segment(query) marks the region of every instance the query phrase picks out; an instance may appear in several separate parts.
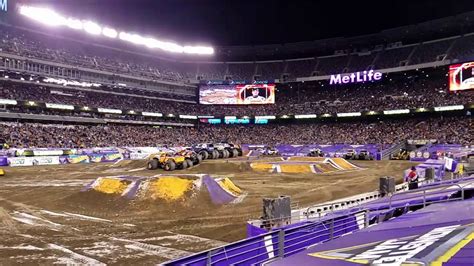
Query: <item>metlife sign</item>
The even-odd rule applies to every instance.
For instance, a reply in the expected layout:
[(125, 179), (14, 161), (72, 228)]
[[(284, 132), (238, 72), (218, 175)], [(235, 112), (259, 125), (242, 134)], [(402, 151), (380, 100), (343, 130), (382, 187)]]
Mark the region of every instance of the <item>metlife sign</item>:
[(8, 9), (8, 0), (0, 0), (0, 11), (5, 11), (5, 13)]
[(345, 74), (330, 75), (330, 85), (341, 84), (355, 83), (366, 82), (378, 81), (382, 79), (382, 73), (380, 72), (375, 72), (374, 70), (371, 70), (367, 71)]

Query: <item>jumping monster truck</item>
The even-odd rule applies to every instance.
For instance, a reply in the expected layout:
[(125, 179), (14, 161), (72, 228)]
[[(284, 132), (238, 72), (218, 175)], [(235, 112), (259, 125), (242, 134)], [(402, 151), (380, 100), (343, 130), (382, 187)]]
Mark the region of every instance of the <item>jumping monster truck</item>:
[(278, 150), (276, 148), (269, 146), (265, 146), (262, 148), (256, 149), (262, 154), (260, 155), (267, 156), (278, 156), (280, 155)]
[(172, 171), (176, 169), (185, 169), (194, 164), (190, 159), (185, 157), (174, 152), (162, 152), (150, 155), (149, 160), (147, 164), (147, 169), (154, 170), (158, 168), (162, 168), (166, 171)]

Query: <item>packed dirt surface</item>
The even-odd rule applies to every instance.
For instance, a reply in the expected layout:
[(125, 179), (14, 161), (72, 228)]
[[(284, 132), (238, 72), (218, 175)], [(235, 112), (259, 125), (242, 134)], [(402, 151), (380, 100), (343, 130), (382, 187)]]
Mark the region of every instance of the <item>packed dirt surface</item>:
[(395, 176), (400, 183), (403, 170), (414, 164), (406, 161), (353, 161), (364, 170), (321, 174), (278, 174), (254, 172), (244, 158), (232, 161), (215, 160), (175, 173), (190, 173), (209, 174), (215, 177), (228, 177), (247, 194), (241, 203), (215, 206), (205, 196), (195, 200), (185, 200), (174, 203), (130, 200), (94, 192), (80, 192), (83, 187), (99, 176), (121, 175), (150, 176), (165, 172), (161, 170), (147, 171), (143, 161), (124, 161), (114, 164), (101, 163), (52, 166), (39, 166), (16, 168), (5, 168), (6, 176), (0, 178), (0, 265), (17, 263), (38, 264), (67, 263), (96, 264), (146, 264), (159, 263), (214, 247), (246, 237), (246, 221), (260, 217), (262, 208), (262, 198), (283, 195), (291, 196), (293, 204), (302, 207), (378, 189), (378, 179), (382, 176)]

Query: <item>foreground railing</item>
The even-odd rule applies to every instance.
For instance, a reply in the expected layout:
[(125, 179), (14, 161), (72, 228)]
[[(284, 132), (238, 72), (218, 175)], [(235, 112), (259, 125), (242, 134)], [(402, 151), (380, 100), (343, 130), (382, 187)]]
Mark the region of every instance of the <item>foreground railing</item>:
[[(430, 184), (424, 187), (391, 195), (384, 201), (380, 203), (382, 208), (372, 209), (371, 205), (362, 205), (346, 211), (329, 213), (322, 217), (318, 217), (295, 224), (290, 224), (284, 227), (263, 234), (226, 245), (222, 247), (215, 248), (169, 262), (163, 265), (257, 265), (290, 256), (318, 244), (330, 241), (343, 235), (367, 228), (369, 224), (382, 222), (391, 218), (396, 209), (403, 209), (407, 211), (411, 208), (423, 207), (433, 204), (464, 200), (466, 195), (465, 190), (474, 188), (474, 175), (469, 178), (443, 181), (436, 184)], [(262, 228), (270, 230), (270, 226), (280, 222), (288, 221), (291, 217), (270, 220), (261, 224)], [(394, 204), (399, 196), (403, 204)], [(407, 212), (400, 212), (394, 215), (401, 215)]]

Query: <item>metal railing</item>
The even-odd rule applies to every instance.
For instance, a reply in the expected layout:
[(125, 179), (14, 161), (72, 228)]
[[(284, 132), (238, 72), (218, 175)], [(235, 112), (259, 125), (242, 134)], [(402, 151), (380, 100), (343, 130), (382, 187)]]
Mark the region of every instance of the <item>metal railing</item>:
[[(215, 248), (196, 254), (166, 263), (166, 265), (256, 265), (289, 256), (319, 244), (332, 240), (348, 233), (354, 232), (369, 226), (371, 216), (378, 217), (387, 214), (379, 210), (395, 210), (399, 208), (409, 208), (453, 201), (465, 200), (465, 189), (474, 184), (474, 177), (465, 179), (459, 180), (448, 180), (416, 189), (390, 195), (383, 208), (371, 211), (369, 206), (362, 208), (357, 208), (344, 214), (322, 216), (313, 221), (307, 220), (302, 224), (293, 227), (289, 226), (223, 246), (224, 247)], [(402, 196), (408, 204), (393, 206), (394, 198)], [(283, 219), (290, 219), (291, 217), (272, 219), (273, 223)], [(409, 201), (421, 197), (421, 201)], [(436, 194), (441, 194), (441, 197), (436, 197)], [(386, 221), (383, 219), (378, 222)], [(459, 192), (459, 196), (455, 196)]]

